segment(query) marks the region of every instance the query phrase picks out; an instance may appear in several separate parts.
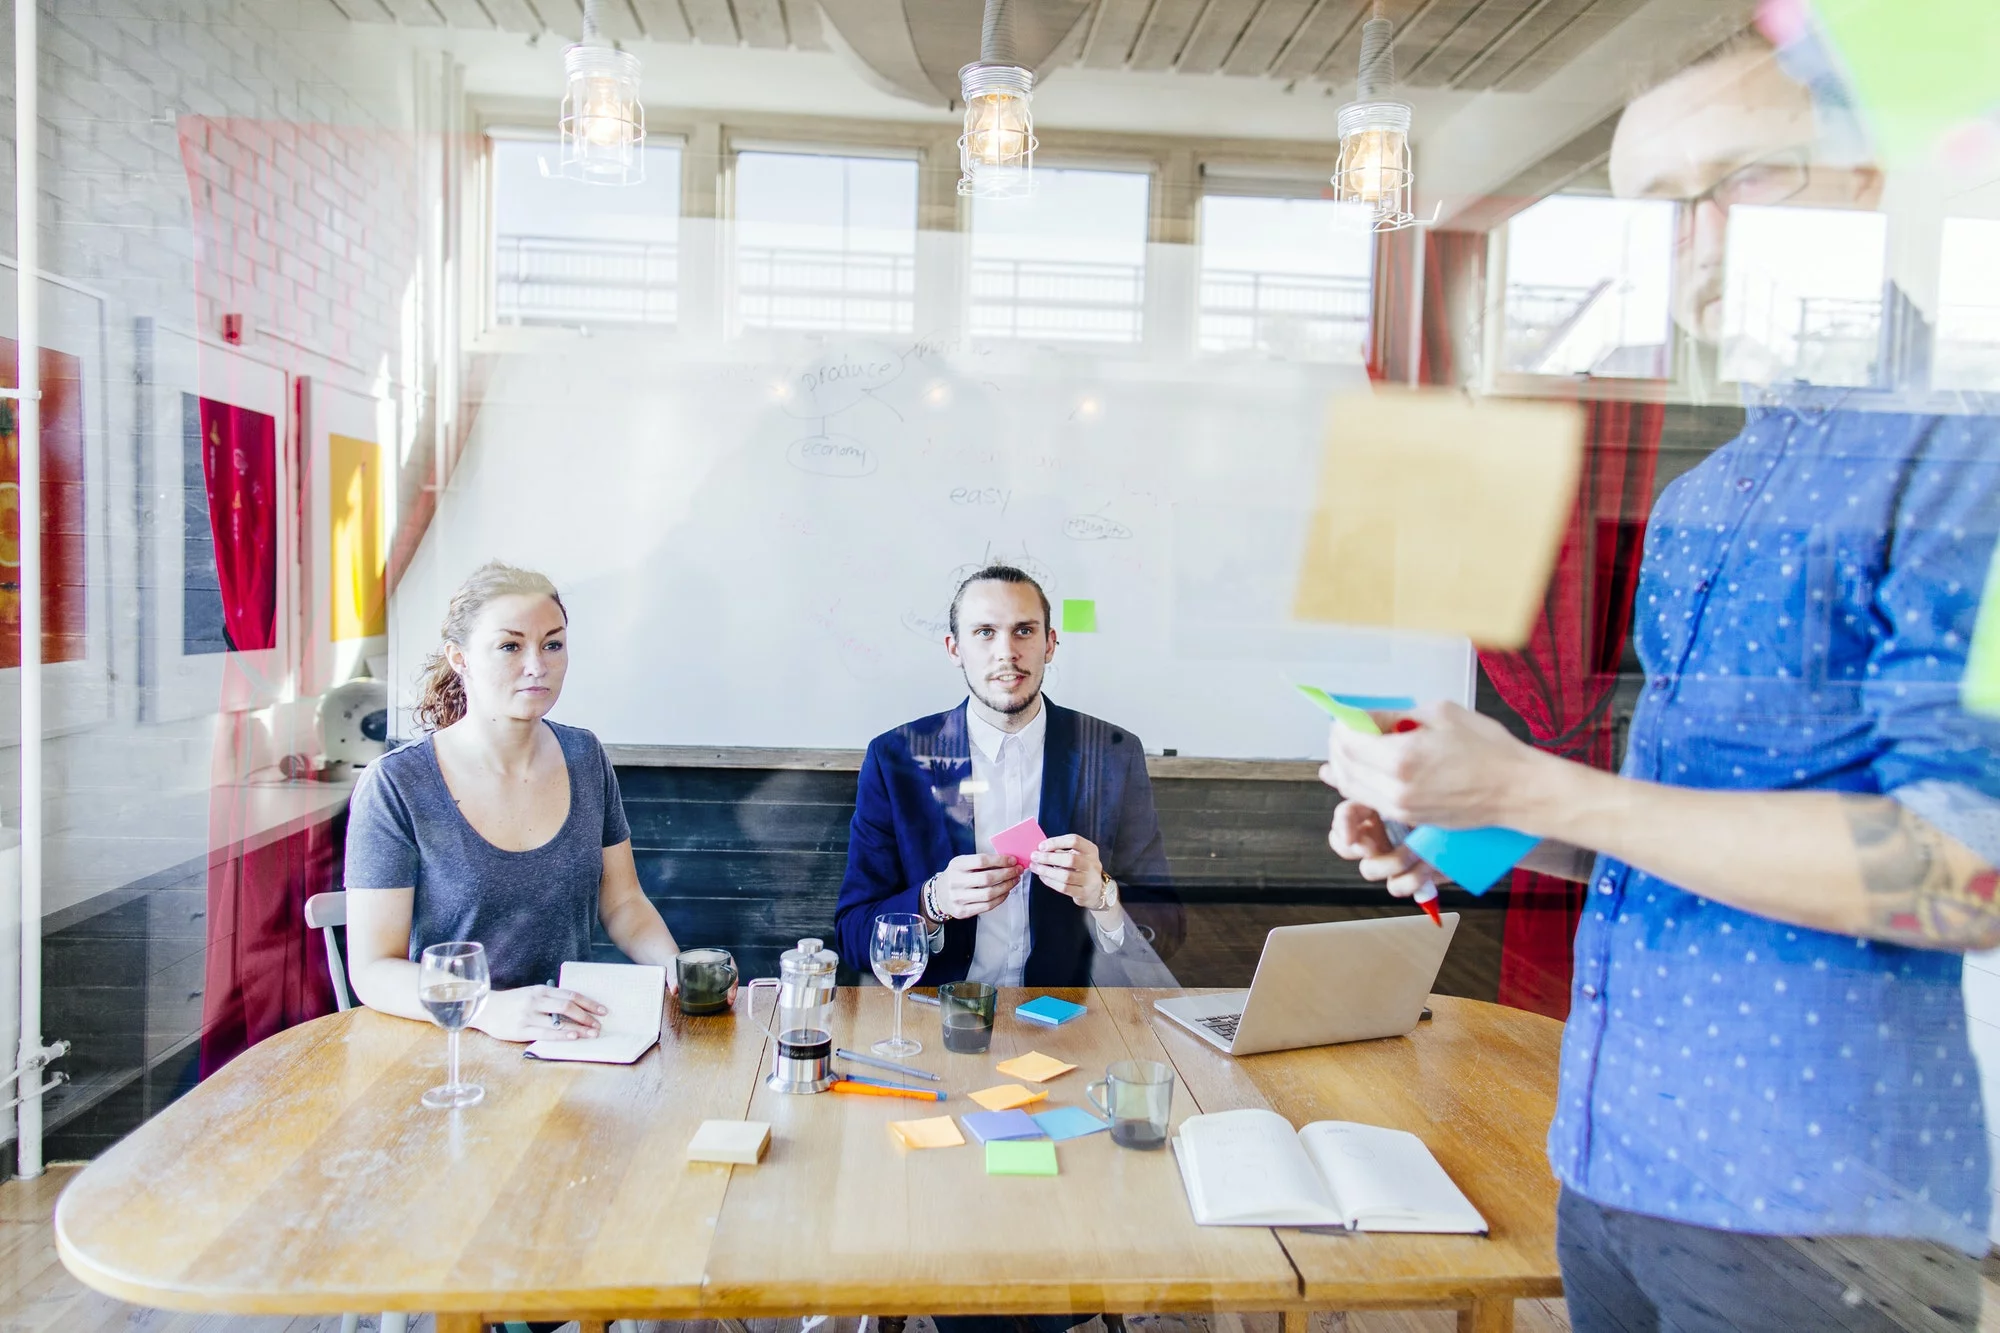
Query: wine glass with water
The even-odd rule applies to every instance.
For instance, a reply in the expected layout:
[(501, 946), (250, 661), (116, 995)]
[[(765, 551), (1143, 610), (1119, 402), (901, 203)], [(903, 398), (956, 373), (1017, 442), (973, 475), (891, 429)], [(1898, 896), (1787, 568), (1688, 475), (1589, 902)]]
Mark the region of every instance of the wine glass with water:
[(448, 942), (425, 947), (420, 958), (419, 999), (435, 1021), (448, 1032), (448, 1082), (423, 1093), (422, 1105), (436, 1110), (469, 1106), (483, 1099), (484, 1087), (460, 1081), (459, 1040), (461, 1030), (470, 1024), (490, 992), (488, 961), (483, 945), (473, 942)]
[(922, 1050), (921, 1042), (903, 1036), (903, 995), (922, 975), (928, 960), (927, 932), (922, 917), (912, 913), (890, 913), (874, 918), (870, 947), (870, 962), (877, 979), (895, 992), (895, 1027), (893, 1037), (876, 1042), (871, 1049), (877, 1054), (899, 1058), (915, 1055)]

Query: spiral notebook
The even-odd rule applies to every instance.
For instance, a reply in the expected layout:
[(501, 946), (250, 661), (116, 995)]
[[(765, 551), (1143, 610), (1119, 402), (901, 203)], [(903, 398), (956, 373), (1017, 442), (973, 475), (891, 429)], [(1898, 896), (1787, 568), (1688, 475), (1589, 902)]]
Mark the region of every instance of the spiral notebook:
[(570, 962), (563, 964), (558, 984), (604, 1006), (610, 1011), (600, 1018), (600, 1035), (590, 1039), (541, 1039), (529, 1045), (523, 1054), (529, 1059), (632, 1064), (659, 1041), (666, 988), (666, 969), (647, 965)]

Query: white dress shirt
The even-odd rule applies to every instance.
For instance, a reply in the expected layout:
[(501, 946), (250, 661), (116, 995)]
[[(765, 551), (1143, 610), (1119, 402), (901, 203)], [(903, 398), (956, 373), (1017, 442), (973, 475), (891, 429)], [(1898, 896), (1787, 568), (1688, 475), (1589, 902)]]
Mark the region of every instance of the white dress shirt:
[[(1018, 732), (1003, 732), (968, 707), (967, 717), (971, 754), (975, 849), (980, 855), (993, 855), (993, 835), (1040, 815), (1048, 709), (1038, 700), (1035, 717)], [(1003, 901), (976, 919), (975, 947), (967, 978), (999, 986), (1020, 986), (1032, 946), (1029, 903), (1033, 871), (1029, 869)], [(1099, 947), (1110, 953), (1122, 947), (1126, 935), (1122, 910), (1115, 928), (1106, 930), (1091, 918)]]

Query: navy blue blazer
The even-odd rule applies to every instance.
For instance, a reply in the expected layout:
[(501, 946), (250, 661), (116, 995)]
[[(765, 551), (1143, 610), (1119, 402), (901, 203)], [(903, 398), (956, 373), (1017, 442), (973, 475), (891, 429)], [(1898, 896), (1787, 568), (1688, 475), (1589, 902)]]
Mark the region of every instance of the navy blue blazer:
[[(860, 773), (846, 869), (836, 908), (835, 931), (842, 960), (863, 973), (869, 968), (869, 940), (874, 916), (890, 912), (919, 912), (920, 887), (955, 857), (975, 852), (973, 805), (961, 787), (972, 775), (965, 703), (950, 711), (919, 719), (876, 737), (869, 745)], [(1178, 925), (1178, 906), (1171, 902), (1166, 857), (1141, 744), (1137, 736), (1102, 720), (1054, 705), (1043, 699), (1048, 713), (1039, 824), (1049, 837), (1078, 833), (1095, 844), (1136, 920), (1169, 909)], [(1094, 942), (1087, 911), (1031, 875), (1029, 909), (1031, 947), (1022, 981), (1033, 988), (1089, 986)], [(973, 957), (977, 918), (945, 923), (943, 948), (931, 956), (922, 985), (965, 979)]]

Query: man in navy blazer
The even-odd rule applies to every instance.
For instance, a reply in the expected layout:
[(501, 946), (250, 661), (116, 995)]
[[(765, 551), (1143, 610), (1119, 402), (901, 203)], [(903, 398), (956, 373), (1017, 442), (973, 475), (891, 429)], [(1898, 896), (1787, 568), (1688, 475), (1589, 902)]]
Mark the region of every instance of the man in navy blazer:
[[(1093, 957), (1123, 950), (1132, 931), (1126, 902), (1158, 902), (1167, 894), (1167, 865), (1141, 743), (1130, 731), (1046, 701), (1041, 681), (1058, 645), (1046, 596), (1027, 573), (998, 564), (972, 574), (954, 596), (946, 649), (964, 674), (970, 697), (958, 707), (899, 726), (871, 741), (862, 767), (835, 927), (842, 957), (865, 968), (874, 917), (887, 912), (920, 913), (930, 927), (932, 951), (923, 985), (970, 978), (1007, 986), (1072, 987), (1091, 984)], [(1046, 835), (1026, 866), (992, 850), (992, 835), (1031, 817)]]

